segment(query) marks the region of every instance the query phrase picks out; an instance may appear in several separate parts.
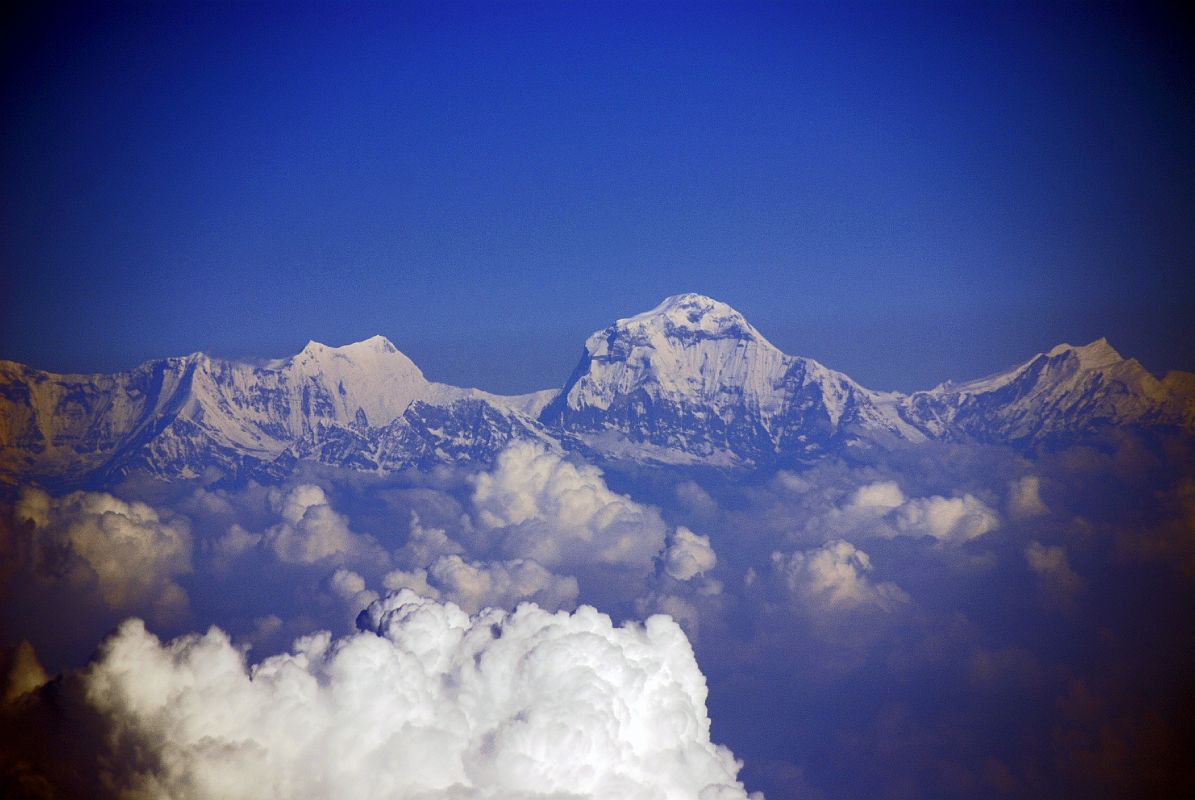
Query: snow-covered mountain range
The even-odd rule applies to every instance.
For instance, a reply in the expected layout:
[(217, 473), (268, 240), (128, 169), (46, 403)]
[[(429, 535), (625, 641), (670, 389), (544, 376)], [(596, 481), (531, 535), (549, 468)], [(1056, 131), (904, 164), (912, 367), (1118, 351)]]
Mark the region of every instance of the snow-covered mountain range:
[(1089, 435), (1111, 426), (1162, 426), (1190, 433), (1195, 427), (1195, 374), (1173, 372), (1160, 381), (1133, 359), (1123, 359), (1104, 339), (1082, 347), (1062, 345), (992, 377), (906, 394), (873, 391), (811, 359), (782, 353), (730, 306), (698, 294), (682, 294), (589, 336), (580, 362), (562, 388), (512, 397), (430, 382), (413, 362), (382, 336), (337, 348), (311, 342), (294, 357), (254, 365), (200, 354), (154, 361), (115, 375), (59, 375), (0, 360), (0, 478), (9, 483), (101, 481), (139, 472), (170, 479), (215, 475), (269, 477), (288, 473), (303, 461), (381, 472), (446, 463), (486, 463), (512, 439), (535, 439), (547, 447), (582, 451), (593, 458), (729, 466), (800, 464), (851, 446), (896, 446), (933, 440), (974, 440), (1022, 446)]

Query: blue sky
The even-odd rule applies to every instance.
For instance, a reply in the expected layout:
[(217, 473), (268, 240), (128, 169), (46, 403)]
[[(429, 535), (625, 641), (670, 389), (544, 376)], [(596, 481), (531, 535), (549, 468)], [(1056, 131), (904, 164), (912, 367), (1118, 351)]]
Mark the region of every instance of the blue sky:
[(382, 332), (435, 378), (507, 392), (559, 384), (568, 376), (587, 333), (681, 291), (702, 291), (732, 304), (786, 351), (815, 357), (875, 388), (920, 388), (1001, 368), (1064, 340), (1079, 343), (1103, 336), (1153, 370), (1195, 369), (1191, 308), (1195, 306), (1195, 120), (1189, 23), (1166, 11), (1078, 4), (308, 4), (175, 4), (51, 6), (5, 20), (0, 150), (2, 294), (0, 356), (55, 370), (104, 371), (201, 349), (225, 355), (285, 356), (313, 338), (336, 345)]

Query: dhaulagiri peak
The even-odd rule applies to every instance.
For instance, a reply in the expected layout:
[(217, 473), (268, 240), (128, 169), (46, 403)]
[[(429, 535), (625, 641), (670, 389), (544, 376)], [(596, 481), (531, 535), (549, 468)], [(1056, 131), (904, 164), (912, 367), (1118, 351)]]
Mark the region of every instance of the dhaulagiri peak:
[[(741, 313), (726, 303), (698, 293), (691, 292), (669, 296), (654, 308), (633, 316), (617, 320), (611, 328), (632, 331), (656, 331), (667, 336), (682, 333), (697, 334), (715, 338), (736, 338), (755, 341), (769, 347), (774, 347)], [(594, 335), (605, 335), (604, 331)]]

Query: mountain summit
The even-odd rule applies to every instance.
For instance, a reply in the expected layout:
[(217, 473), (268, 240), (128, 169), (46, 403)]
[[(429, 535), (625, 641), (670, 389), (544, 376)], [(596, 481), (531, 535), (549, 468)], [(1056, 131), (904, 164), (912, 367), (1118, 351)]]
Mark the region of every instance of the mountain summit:
[(1063, 343), (1003, 373), (959, 384), (946, 383), (930, 391), (914, 393), (906, 403), (907, 415), (931, 437), (970, 438), (993, 442), (1023, 442), (1075, 436), (1100, 428), (1136, 425), (1169, 425), (1190, 428), (1195, 421), (1195, 406), (1176, 389), (1179, 379), (1172, 379), (1169, 385), (1157, 379), (1133, 358), (1125, 359), (1103, 337), (1082, 347)]
[(655, 334), (674, 339), (737, 339), (757, 342), (771, 346), (763, 336), (736, 310), (724, 303), (697, 293), (685, 293), (669, 297), (652, 310), (618, 321), (611, 327), (648, 337)]
[(863, 428), (919, 439), (921, 434), (903, 422), (879, 394), (868, 391), (844, 375), (811, 360), (783, 354), (729, 305), (698, 294), (673, 295), (651, 310), (619, 321), (588, 337), (581, 360), (561, 392), (541, 413), (540, 422), (570, 431), (599, 446), (611, 446), (613, 434), (633, 450), (637, 444), (706, 461), (773, 461), (781, 454), (810, 458), (849, 441)]

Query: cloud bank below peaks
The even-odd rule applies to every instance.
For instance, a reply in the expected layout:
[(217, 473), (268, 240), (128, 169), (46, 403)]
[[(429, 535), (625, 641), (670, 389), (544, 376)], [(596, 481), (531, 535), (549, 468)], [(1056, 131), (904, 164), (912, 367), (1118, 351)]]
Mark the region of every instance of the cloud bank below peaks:
[(616, 628), (606, 616), (589, 607), (552, 614), (526, 603), (512, 613), (490, 609), (472, 618), (453, 603), (441, 604), (403, 590), (372, 603), (359, 620), (363, 632), (334, 641), (327, 632), (299, 639), (292, 651), (248, 668), (243, 655), (218, 628), (163, 644), (137, 620), (130, 620), (102, 645), (97, 659), (83, 676), (87, 701), (111, 723), (113, 748), (139, 755), (111, 778), (127, 796), (218, 798), (288, 797), (513, 798), (617, 798), (629, 800), (733, 800), (747, 795), (736, 777), (739, 765), (727, 749), (711, 744), (705, 683), (686, 638), (674, 621), (662, 616)]
[[(779, 584), (793, 598), (799, 601), (803, 608), (815, 611), (839, 611), (871, 606), (887, 612), (911, 601), (901, 588), (890, 582), (874, 583), (866, 574), (872, 570), (870, 556), (847, 541), (834, 540), (818, 548), (786, 554), (778, 551), (772, 554), (772, 564), (768, 577)], [(748, 585), (753, 584), (760, 578), (753, 571), (748, 573)]]
[(532, 443), (520, 442), (505, 449), (498, 457), (493, 471), (477, 475), (472, 499), (480, 526), (496, 541), (505, 558), (529, 558), (546, 567), (584, 568), (593, 564), (648, 568), (664, 544), (666, 526), (659, 513), (607, 488), (600, 470), (590, 465), (573, 463)]
[(884, 538), (907, 537), (931, 537), (941, 543), (960, 543), (972, 540), (996, 530), (1001, 524), (1000, 514), (969, 492), (956, 497), (933, 496), (908, 498), (895, 481), (888, 480), (868, 483), (858, 487), (837, 506), (806, 524), (807, 528), (820, 531), (833, 538), (851, 539), (861, 536), (872, 536)]
[(383, 584), (388, 590), (410, 589), (427, 598), (451, 601), (472, 614), (487, 606), (511, 608), (523, 601), (530, 601), (549, 609), (572, 607), (577, 601), (579, 586), (575, 577), (555, 575), (534, 561), (519, 559), (490, 562), (468, 561), (455, 554), (436, 558), (429, 567), (412, 570), (394, 570), (383, 577)]
[(192, 571), (192, 540), (188, 519), (156, 509), (142, 502), (126, 502), (107, 493), (77, 492), (56, 499), (38, 489), (24, 489), (14, 511), (16, 519), (32, 526), (22, 550), (29, 563), (23, 565), (44, 582), (95, 591), (106, 607), (123, 612), (138, 611), (163, 619), (176, 617), (188, 608), (188, 596), (174, 578)]
[(239, 523), (233, 523), (225, 535), (216, 542), (214, 552), (218, 565), (226, 566), (231, 560), (259, 547), (267, 548), (279, 561), (290, 564), (304, 564), (388, 561), (388, 555), (371, 536), (350, 531), (348, 520), (334, 509), (323, 488), (314, 484), (300, 484), (287, 489), (270, 489), (268, 495), (269, 508), (281, 519), (261, 533), (248, 532)]

